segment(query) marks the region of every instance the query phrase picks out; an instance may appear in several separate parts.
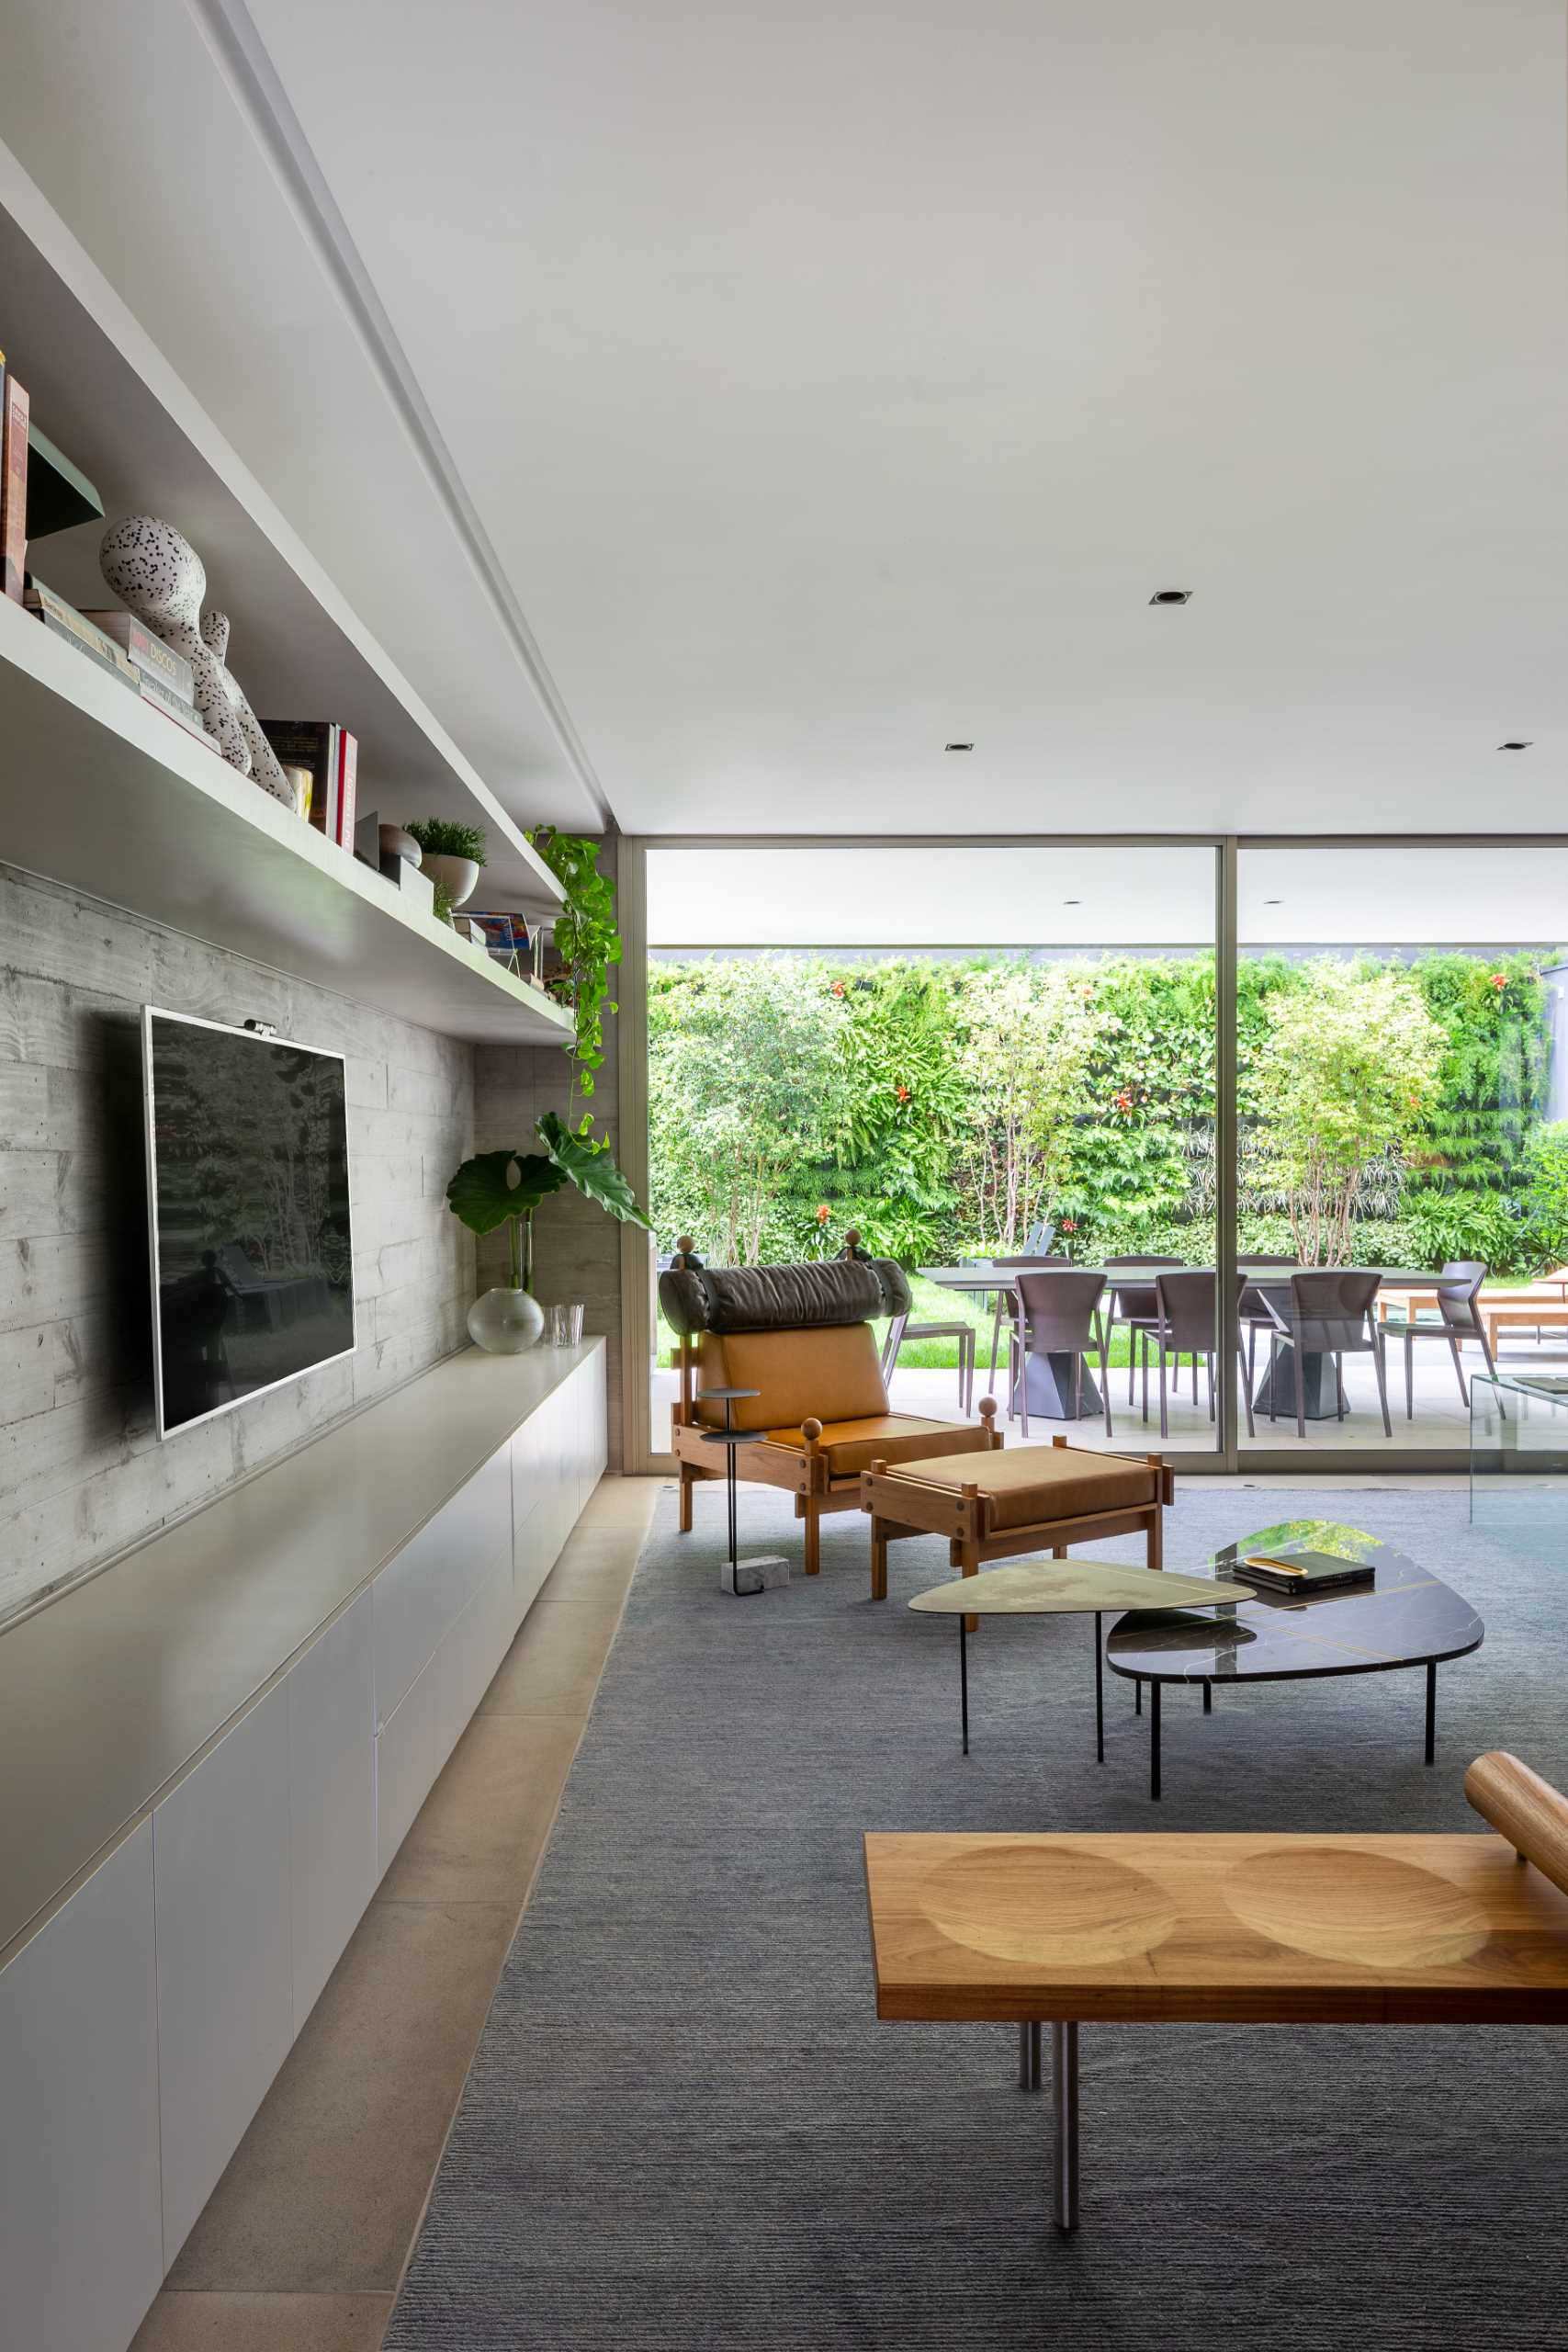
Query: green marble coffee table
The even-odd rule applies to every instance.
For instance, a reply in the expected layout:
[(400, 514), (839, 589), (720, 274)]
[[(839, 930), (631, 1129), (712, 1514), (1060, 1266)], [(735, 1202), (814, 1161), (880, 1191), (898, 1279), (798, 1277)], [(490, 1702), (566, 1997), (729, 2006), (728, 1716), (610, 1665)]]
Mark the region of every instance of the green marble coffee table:
[(1147, 1612), (1156, 1617), (1256, 1600), (1258, 1588), (1213, 1577), (1192, 1577), (1177, 1573), (1078, 1559), (1029, 1559), (1015, 1562), (933, 1588), (912, 1598), (908, 1606), (918, 1612), (956, 1617), (959, 1633), (962, 1753), (969, 1753), (966, 1616), (1091, 1613), (1095, 1621), (1097, 1759), (1104, 1762), (1101, 1619), (1104, 1612)]

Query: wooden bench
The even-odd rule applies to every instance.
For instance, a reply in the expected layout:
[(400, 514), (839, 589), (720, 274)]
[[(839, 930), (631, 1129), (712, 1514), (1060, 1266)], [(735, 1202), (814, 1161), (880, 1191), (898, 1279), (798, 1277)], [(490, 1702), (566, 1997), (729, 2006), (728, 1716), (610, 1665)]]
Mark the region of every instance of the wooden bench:
[(1568, 1801), (1516, 1758), (1497, 1752), (1476, 1759), (1465, 1776), (1466, 1797), (1500, 1835), (865, 1835), (864, 1843), (878, 2016), (885, 2019), (1019, 2022), (1021, 2086), (1040, 2086), (1042, 2022), (1052, 2024), (1055, 2131), (1052, 2215), (1058, 2230), (1075, 2229), (1078, 2216), (1078, 2024), (1085, 2021), (1368, 2024), (1568, 2023)]

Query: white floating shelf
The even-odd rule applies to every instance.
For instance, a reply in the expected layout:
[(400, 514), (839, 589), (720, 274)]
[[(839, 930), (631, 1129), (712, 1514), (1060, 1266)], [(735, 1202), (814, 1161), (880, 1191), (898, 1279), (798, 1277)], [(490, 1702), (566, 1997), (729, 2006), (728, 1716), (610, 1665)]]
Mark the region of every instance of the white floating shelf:
[(472, 1040), (564, 1046), (573, 1032), (570, 1013), (404, 899), (391, 882), (336, 847), (11, 600), (0, 596), (0, 859), (442, 1033)]
[[(137, 512), (156, 514), (185, 532), (207, 565), (209, 605), (229, 612), (234, 627), (234, 672), (260, 716), (338, 721), (359, 739), (358, 808), (392, 823), (432, 815), (483, 827), (489, 846), (482, 904), (534, 915), (558, 911), (563, 891), (512, 816), (363, 623), (12, 155), (0, 145), (0, 331), (9, 364), (30, 392), (32, 420), (95, 483), (111, 520)], [(41, 580), (80, 608), (111, 602), (96, 563), (102, 526), (91, 523), (38, 542), (29, 554)], [(55, 788), (47, 766), (35, 780), (41, 789)]]

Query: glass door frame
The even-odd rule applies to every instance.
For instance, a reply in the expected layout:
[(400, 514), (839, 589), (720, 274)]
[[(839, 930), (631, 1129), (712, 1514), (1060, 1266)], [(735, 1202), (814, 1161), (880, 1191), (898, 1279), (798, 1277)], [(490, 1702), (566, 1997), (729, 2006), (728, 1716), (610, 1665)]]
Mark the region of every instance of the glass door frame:
[[(1568, 847), (1568, 834), (1233, 834), (1170, 831), (1134, 833), (1019, 833), (944, 836), (691, 834), (623, 837), (619, 844), (618, 913), (625, 951), (619, 990), (619, 1131), (622, 1164), (638, 1199), (647, 1199), (649, 1179), (647, 857), (649, 850), (852, 850), (1021, 848), (1129, 849), (1153, 847), (1207, 849), (1214, 854), (1216, 1260), (1220, 1300), (1235, 1295), (1236, 1265), (1236, 1069), (1237, 885), (1240, 855), (1250, 850), (1375, 849), (1516, 849)], [(1234, 1332), (1216, 1333), (1217, 1445), (1208, 1453), (1171, 1456), (1181, 1476), (1365, 1476), (1371, 1467), (1395, 1475), (1453, 1475), (1467, 1468), (1467, 1451), (1458, 1446), (1415, 1448), (1393, 1443), (1375, 1452), (1326, 1444), (1310, 1453), (1257, 1444), (1238, 1448), (1239, 1371)], [(638, 1227), (621, 1227), (623, 1460), (627, 1475), (673, 1475), (673, 1456), (652, 1453), (649, 1380), (655, 1329), (651, 1241)]]

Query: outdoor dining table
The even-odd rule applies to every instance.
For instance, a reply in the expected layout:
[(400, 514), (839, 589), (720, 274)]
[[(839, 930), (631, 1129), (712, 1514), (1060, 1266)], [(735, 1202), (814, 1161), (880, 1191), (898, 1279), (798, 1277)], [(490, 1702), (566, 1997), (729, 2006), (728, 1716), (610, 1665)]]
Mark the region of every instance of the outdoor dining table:
[[(1253, 1414), (1294, 1419), (1298, 1351), (1290, 1338), (1291, 1276), (1294, 1269), (1242, 1256), (1236, 1265), (1269, 1305), (1281, 1333), (1271, 1371), (1266, 1367), (1254, 1398)], [(919, 1268), (921, 1276), (941, 1287), (969, 1296), (1005, 1292), (1017, 1300), (1020, 1276), (1049, 1271), (1063, 1261), (1042, 1260), (1035, 1266), (999, 1266), (981, 1262), (955, 1267)], [(1337, 1419), (1339, 1400), (1331, 1359), (1321, 1351), (1301, 1351), (1304, 1419)], [(1031, 1402), (1031, 1410), (1046, 1418), (1071, 1419), (1072, 1374), (1070, 1358), (1051, 1364), (1058, 1404)], [(1115, 1295), (1130, 1290), (1149, 1291), (1163, 1266), (1102, 1268), (1108, 1288)], [(1431, 1270), (1378, 1269), (1382, 1288), (1400, 1291), (1432, 1290)], [(1096, 1417), (1103, 1410), (1099, 1389), (1085, 1364), (1078, 1418)]]

